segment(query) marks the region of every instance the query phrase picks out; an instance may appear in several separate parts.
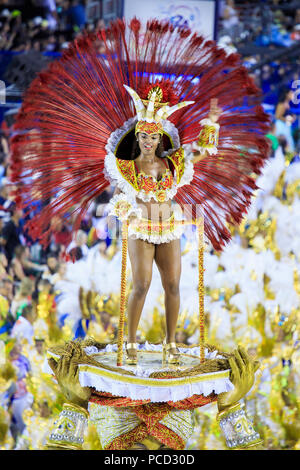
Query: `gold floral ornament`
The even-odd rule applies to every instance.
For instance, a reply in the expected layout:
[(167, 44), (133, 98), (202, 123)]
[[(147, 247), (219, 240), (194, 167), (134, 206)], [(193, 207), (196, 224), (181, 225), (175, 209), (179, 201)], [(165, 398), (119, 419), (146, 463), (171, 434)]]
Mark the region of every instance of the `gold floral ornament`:
[(121, 193), (114, 196), (110, 201), (107, 207), (108, 214), (118, 217), (122, 222), (126, 221), (130, 218), (140, 218), (142, 214), (141, 208), (138, 208), (135, 202), (130, 200), (125, 193)]
[(199, 137), (197, 143), (200, 147), (212, 148), (217, 147), (218, 143), (218, 131), (217, 133), (218, 128), (214, 123), (214, 125), (209, 122), (206, 123), (202, 122), (203, 124), (207, 124), (201, 130), (199, 134)]
[(216, 155), (218, 151), (217, 147), (218, 145), (219, 133), (220, 125), (208, 118), (200, 120), (200, 124), (202, 127), (199, 134), (198, 140), (197, 142), (193, 142), (192, 146), (192, 150), (198, 152), (202, 154), (206, 152), (212, 155)]
[(257, 253), (269, 249), (274, 253), (275, 259), (279, 260), (281, 256), (280, 251), (278, 247), (276, 242), (277, 220), (275, 217), (271, 217), (268, 211), (264, 211), (264, 212), (258, 215), (257, 219), (251, 220), (244, 218), (239, 227), (235, 228), (234, 229), (251, 248)]
[(119, 219), (123, 220), (126, 218), (127, 214), (132, 207), (130, 203), (123, 201), (118, 201), (115, 206), (115, 210), (117, 214)]
[(156, 194), (156, 199), (157, 197), (158, 202), (164, 202), (166, 197), (165, 192), (165, 190), (158, 190), (154, 193)]

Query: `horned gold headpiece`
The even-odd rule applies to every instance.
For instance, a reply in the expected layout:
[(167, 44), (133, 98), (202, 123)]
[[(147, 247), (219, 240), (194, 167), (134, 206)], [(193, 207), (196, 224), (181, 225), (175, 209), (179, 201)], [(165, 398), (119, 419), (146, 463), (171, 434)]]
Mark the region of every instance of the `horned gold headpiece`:
[(168, 103), (162, 103), (162, 93), (160, 87), (157, 86), (151, 90), (148, 96), (149, 100), (142, 100), (136, 92), (131, 88), (125, 85), (124, 86), (133, 99), (136, 110), (138, 121), (135, 130), (135, 135), (139, 132), (144, 132), (150, 135), (155, 133), (164, 134), (163, 126), (161, 121), (166, 119), (176, 111), (190, 104), (194, 104), (194, 101), (184, 101), (176, 104), (170, 107)]

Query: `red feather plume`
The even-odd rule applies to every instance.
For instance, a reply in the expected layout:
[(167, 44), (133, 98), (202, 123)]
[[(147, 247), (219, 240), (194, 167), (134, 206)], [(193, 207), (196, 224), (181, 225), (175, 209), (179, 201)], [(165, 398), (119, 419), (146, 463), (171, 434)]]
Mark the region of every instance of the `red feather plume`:
[[(195, 104), (179, 110), (169, 118), (178, 129), (181, 144), (191, 143), (197, 139), (200, 130), (199, 121), (208, 115), (211, 98), (216, 98), (223, 112), (219, 120), (220, 132), (217, 156), (208, 156), (195, 165), (194, 177), (190, 185), (185, 185), (178, 190), (175, 199), (181, 206), (189, 205), (191, 218), (196, 216), (196, 206), (200, 204), (204, 212), (205, 233), (215, 249), (220, 250), (231, 237), (226, 223), (240, 224), (249, 204), (255, 185), (255, 176), (259, 175), (268, 155), (269, 148), (265, 136), (269, 127), (268, 118), (260, 104), (260, 93), (236, 53), (228, 55), (213, 41), (206, 41), (204, 37), (186, 30), (175, 29), (172, 25), (154, 20), (148, 22), (145, 33), (138, 19), (133, 19), (128, 26), (123, 20), (117, 20), (108, 28), (92, 33), (84, 33), (72, 43), (66, 51), (33, 81), (25, 96), (15, 124), (15, 134), (12, 138), (12, 179), (16, 186), (16, 202), (29, 211), (34, 201), (41, 201), (44, 209), (27, 224), (31, 237), (47, 243), (53, 217), (62, 216), (72, 220), (74, 231), (78, 228), (81, 220), (91, 201), (108, 187), (109, 183), (104, 174), (105, 147), (110, 134), (135, 115), (133, 103), (123, 84), (137, 90), (148, 90), (163, 73), (166, 77), (165, 89), (171, 99), (192, 100)], [(99, 53), (101, 42), (105, 49), (104, 54)]]

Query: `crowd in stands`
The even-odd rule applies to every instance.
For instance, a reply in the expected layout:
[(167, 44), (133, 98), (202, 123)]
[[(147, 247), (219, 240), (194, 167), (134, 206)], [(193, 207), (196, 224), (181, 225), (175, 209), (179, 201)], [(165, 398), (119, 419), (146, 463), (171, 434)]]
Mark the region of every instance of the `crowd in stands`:
[(272, 0), (239, 2), (232, 0), (225, 0), (220, 3), (220, 14), (218, 28), (218, 43), (228, 51), (236, 51), (242, 54), (244, 63), (257, 84), (263, 91), (263, 105), (265, 109), (272, 117), (272, 132), (285, 142), (285, 150), (294, 153), (299, 152), (299, 127), (300, 105), (299, 94), (300, 60), (298, 52), (289, 57), (288, 51), (291, 46), (296, 45), (300, 39), (300, 2), (285, 0)]
[[(86, 9), (87, 2), (82, 0), (0, 0), (0, 50), (21, 51), (35, 50), (45, 52), (58, 52), (65, 48), (76, 36), (83, 29), (93, 30), (104, 25), (103, 19), (87, 20)], [(232, 0), (220, 0), (219, 13), (218, 36), (227, 38), (223, 41), (231, 41), (241, 46), (242, 44), (273, 47), (277, 46), (288, 47), (300, 39), (300, 3), (293, 1), (269, 0), (240, 2)]]
[(71, 0), (2, 0), (0, 3), (0, 50), (16, 52), (23, 52), (31, 50), (43, 52), (58, 52), (67, 47), (69, 42), (75, 39), (76, 35), (84, 28), (91, 30), (104, 24), (102, 19), (87, 23), (85, 5), (85, 1)]
[(250, 0), (243, 2), (232, 0), (221, 0), (219, 13), (220, 15), (218, 35), (222, 36), (226, 34), (239, 45), (252, 43), (259, 46), (279, 46), (286, 47), (290, 45), (295, 41), (299, 40), (300, 34), (300, 3), (293, 0), (262, 0), (260, 1)]

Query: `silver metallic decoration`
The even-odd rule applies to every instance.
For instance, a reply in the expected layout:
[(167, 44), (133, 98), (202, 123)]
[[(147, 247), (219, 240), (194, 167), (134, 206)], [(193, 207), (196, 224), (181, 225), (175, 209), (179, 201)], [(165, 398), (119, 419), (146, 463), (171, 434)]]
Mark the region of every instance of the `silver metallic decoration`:
[(65, 404), (58, 418), (54, 423), (54, 427), (48, 437), (47, 443), (47, 447), (59, 447), (81, 448), (84, 441), (84, 434), (87, 423), (88, 414), (86, 410), (75, 405)]
[(240, 447), (246, 447), (259, 444), (261, 441), (259, 433), (256, 432), (251, 421), (246, 415), (244, 410), (239, 407), (231, 412), (229, 411), (223, 415), (225, 417), (220, 417), (219, 423), (226, 440), (226, 443), (229, 448), (232, 449)]

